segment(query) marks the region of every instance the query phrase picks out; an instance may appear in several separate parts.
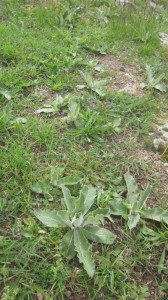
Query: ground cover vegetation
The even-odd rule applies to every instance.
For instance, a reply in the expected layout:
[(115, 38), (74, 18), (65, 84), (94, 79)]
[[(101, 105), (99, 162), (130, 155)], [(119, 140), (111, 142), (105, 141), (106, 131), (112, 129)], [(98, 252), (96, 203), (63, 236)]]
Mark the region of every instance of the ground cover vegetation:
[[(133, 5), (122, 6), (111, 0), (54, 1), (0, 0), (0, 7), (0, 180), (0, 254), (0, 296), (2, 300), (43, 300), (70, 299), (74, 300), (91, 299), (116, 299), (123, 300), (168, 299), (168, 225), (167, 152), (160, 155), (154, 153), (149, 140), (149, 133), (156, 122), (162, 122), (168, 118), (167, 92), (168, 88), (168, 47), (162, 45), (159, 38), (159, 32), (168, 32), (168, 5), (166, 0), (154, 2), (145, 0), (134, 1)], [(130, 94), (121, 89), (115, 82), (118, 65), (127, 80), (133, 80), (127, 69), (138, 79), (140, 92)], [(124, 80), (117, 77), (122, 86)]]

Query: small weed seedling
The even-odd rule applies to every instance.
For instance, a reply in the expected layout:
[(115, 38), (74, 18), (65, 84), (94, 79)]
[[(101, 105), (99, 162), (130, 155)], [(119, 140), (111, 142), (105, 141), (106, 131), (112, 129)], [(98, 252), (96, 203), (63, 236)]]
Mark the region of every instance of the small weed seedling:
[(67, 95), (64, 97), (63, 97), (59, 95), (58, 95), (54, 101), (50, 104), (43, 104), (45, 105), (41, 108), (37, 110), (36, 111), (37, 114), (43, 113), (50, 114), (48, 113), (53, 113), (59, 111), (59, 109), (67, 105), (69, 100), (69, 95)]
[(67, 118), (67, 122), (70, 123), (75, 123), (75, 125), (78, 118), (80, 110), (80, 106), (78, 102), (77, 103), (74, 99), (70, 99), (69, 103), (68, 104), (68, 110), (69, 110)]
[(61, 187), (62, 185), (66, 186), (70, 186), (78, 184), (81, 180), (81, 178), (77, 176), (62, 176), (64, 175), (64, 171), (65, 169), (61, 167), (51, 167), (51, 171), (50, 178), (49, 180), (38, 181), (33, 184), (31, 188), (32, 191), (38, 194), (44, 195), (45, 197), (50, 199), (50, 202), (53, 198), (51, 192), (53, 187)]
[(81, 136), (82, 135), (86, 135), (89, 137), (93, 137), (98, 134), (102, 133), (109, 132), (119, 133), (121, 130), (119, 127), (121, 123), (121, 119), (118, 117), (115, 118), (113, 122), (105, 122), (104, 118), (97, 112), (96, 111), (92, 111), (89, 107), (87, 110), (83, 111), (83, 113), (80, 113), (80, 117), (77, 121), (76, 123), (77, 131), (77, 135)]
[(69, 95), (64, 96), (66, 97), (59, 96), (55, 97), (57, 98), (50, 104), (44, 104), (43, 107), (37, 110), (36, 111), (37, 114), (46, 113), (44, 114), (49, 114), (58, 112), (61, 109), (67, 106), (68, 108), (68, 114), (66, 117), (62, 118), (69, 123), (75, 123), (78, 117), (80, 109), (80, 106), (78, 102)]
[(107, 80), (94, 80), (94, 79), (90, 74), (86, 73), (83, 73), (82, 71), (80, 72), (81, 76), (82, 77), (86, 84), (81, 85), (77, 85), (77, 88), (80, 90), (86, 88), (94, 92), (100, 96), (103, 97), (105, 96), (104, 86), (107, 84)]
[(68, 259), (72, 259), (77, 254), (80, 262), (83, 263), (85, 269), (90, 277), (93, 277), (95, 270), (95, 264), (90, 251), (91, 246), (88, 241), (89, 240), (99, 243), (108, 244), (112, 244), (115, 239), (115, 235), (107, 229), (102, 228), (98, 226), (104, 222), (104, 218), (109, 216), (109, 210), (105, 208), (106, 209), (101, 209), (91, 210), (96, 198), (96, 189), (90, 186), (85, 186), (81, 189), (79, 197), (77, 198), (71, 196), (69, 189), (62, 185), (63, 199), (63, 203), (66, 209), (57, 211), (39, 210), (34, 211), (35, 216), (45, 225), (49, 227), (70, 227), (69, 231), (65, 234), (62, 240), (60, 247), (61, 253)]
[(123, 218), (127, 220), (129, 229), (131, 229), (135, 227), (139, 222), (141, 217), (147, 219), (149, 219), (157, 221), (162, 222), (162, 221), (168, 224), (168, 212), (163, 209), (159, 208), (146, 208), (146, 202), (151, 191), (151, 187), (149, 184), (145, 190), (140, 192), (136, 183), (135, 179), (128, 173), (127, 172), (124, 176), (126, 182), (127, 190), (127, 195), (126, 202), (119, 198), (111, 201), (110, 200), (109, 204), (111, 208), (111, 214), (115, 215), (119, 215), (123, 217)]
[(8, 91), (4, 90), (0, 90), (0, 99), (2, 97), (6, 99), (7, 100), (11, 100), (11, 96)]
[(77, 176), (63, 176), (64, 174), (64, 170), (66, 170), (62, 167), (52, 167), (51, 170), (51, 176), (50, 181), (53, 186), (57, 187), (61, 187), (62, 185), (66, 186), (70, 186), (75, 185), (81, 181), (81, 178)]
[(146, 82), (141, 83), (141, 88), (144, 89), (144, 88), (149, 89), (153, 88), (160, 91), (161, 92), (165, 92), (167, 91), (167, 87), (162, 83), (161, 82), (165, 75), (166, 74), (162, 74), (157, 77), (153, 76), (155, 75), (153, 71), (151, 66), (149, 65), (147, 65), (146, 68), (147, 78)]
[(125, 299), (140, 300), (145, 300), (146, 298), (146, 297), (150, 296), (149, 290), (147, 285), (142, 286), (138, 286), (135, 284), (130, 284), (128, 287), (128, 292), (125, 298), (123, 299), (127, 300)]
[(0, 127), (2, 132), (2, 130), (6, 131), (11, 125), (19, 124), (23, 124), (27, 122), (27, 119), (23, 117), (13, 117), (12, 114), (12, 106), (11, 102), (7, 102), (2, 109), (2, 111), (0, 111)]

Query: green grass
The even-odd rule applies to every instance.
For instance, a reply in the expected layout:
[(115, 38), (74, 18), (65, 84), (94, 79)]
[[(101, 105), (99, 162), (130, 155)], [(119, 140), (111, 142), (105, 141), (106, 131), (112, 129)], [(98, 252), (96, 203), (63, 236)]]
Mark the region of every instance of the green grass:
[[(11, 96), (11, 111), (2, 112), (8, 101), (0, 93), (0, 206), (1, 216), (0, 239), (1, 268), (0, 273), (0, 296), (2, 300), (26, 300), (43, 299), (48, 300), (69, 299), (84, 295), (86, 299), (131, 299), (140, 294), (139, 299), (152, 299), (140, 289), (148, 285), (150, 292), (155, 290), (159, 299), (158, 291), (167, 292), (167, 267), (159, 274), (158, 269), (159, 260), (168, 236), (168, 228), (163, 224), (154, 224), (142, 222), (138, 228), (130, 232), (124, 221), (116, 218), (111, 226), (117, 237), (115, 244), (111, 246), (93, 246), (96, 265), (96, 273), (93, 279), (89, 279), (78, 260), (68, 261), (62, 257), (58, 247), (64, 232), (57, 229), (47, 229), (34, 218), (33, 208), (58, 209), (62, 196), (58, 188), (51, 190), (52, 198), (36, 194), (31, 191), (31, 187), (36, 182), (50, 181), (51, 167), (65, 167), (65, 175), (79, 175), (85, 184), (93, 184), (99, 191), (106, 190), (113, 194), (119, 193), (125, 197), (126, 188), (122, 175), (129, 169), (136, 178), (140, 187), (144, 188), (148, 181), (154, 186), (150, 204), (167, 208), (166, 195), (162, 194), (162, 182), (156, 172), (155, 165), (138, 156), (139, 150), (145, 148), (144, 142), (156, 116), (167, 115), (167, 103), (166, 96), (152, 91), (147, 92), (142, 98), (126, 95), (119, 92), (108, 92), (102, 97), (89, 90), (78, 90), (75, 85), (84, 84), (80, 71), (96, 76), (96, 71), (89, 65), (89, 60), (95, 58), (101, 59), (101, 51), (115, 55), (126, 64), (136, 61), (142, 68), (144, 78), (146, 64), (151, 64), (158, 73), (165, 73), (165, 84), (168, 79), (168, 50), (160, 45), (158, 32), (168, 30), (167, 1), (157, 1), (166, 6), (160, 13), (147, 7), (147, 1), (136, 1), (138, 9), (124, 9), (109, 3), (109, 1), (61, 1), (56, 4), (43, 5), (36, 1), (32, 1), (33, 5), (29, 7), (29, 1), (18, 0), (8, 1), (0, 2), (0, 89), (8, 91)], [(67, 107), (54, 114), (39, 115), (34, 112), (55, 98), (57, 94), (74, 96), (80, 105), (80, 113), (86, 115), (89, 108), (91, 116), (95, 112), (95, 124), (82, 130), (77, 129), (74, 124), (70, 124), (64, 121), (68, 111)], [(112, 122), (117, 118), (121, 118), (120, 133), (116, 133), (113, 129), (101, 132), (102, 126)], [(25, 117), (28, 121), (24, 124), (11, 124), (16, 117)], [(109, 79), (110, 74), (103, 72), (98, 75), (98, 79)], [(75, 196), (81, 186), (72, 187), (72, 192)], [(153, 229), (151, 234), (147, 231), (146, 227)], [(102, 10), (101, 15), (98, 8)]]

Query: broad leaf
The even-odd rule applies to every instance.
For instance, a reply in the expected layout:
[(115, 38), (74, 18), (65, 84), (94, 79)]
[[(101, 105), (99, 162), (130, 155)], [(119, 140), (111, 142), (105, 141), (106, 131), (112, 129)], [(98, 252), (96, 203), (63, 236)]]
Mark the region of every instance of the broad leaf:
[(76, 176), (67, 176), (62, 178), (58, 181), (58, 185), (60, 186), (62, 185), (66, 186), (66, 185), (68, 186), (75, 185), (80, 182), (81, 178), (80, 178)]
[(147, 87), (147, 84), (143, 82), (140, 84), (140, 86), (143, 90), (145, 87)]
[(44, 181), (45, 182), (37, 182), (34, 184), (33, 185), (31, 188), (32, 191), (38, 194), (42, 194), (46, 195), (44, 194), (49, 194), (49, 193), (51, 189), (51, 187), (48, 182)]
[(94, 217), (98, 215), (103, 215), (104, 217), (109, 215), (109, 209), (107, 208), (98, 208), (94, 210), (90, 212), (89, 212), (87, 216), (93, 216)]
[(133, 215), (128, 215), (128, 223), (127, 223), (130, 230), (136, 227), (140, 220), (140, 215), (138, 214), (135, 215), (131, 214)]
[(99, 226), (86, 226), (84, 229), (85, 236), (89, 239), (95, 242), (99, 243), (108, 244), (112, 244), (114, 241), (116, 237), (115, 236), (113, 233), (106, 229), (98, 227)]
[(68, 95), (64, 97), (63, 97), (59, 95), (58, 95), (56, 99), (51, 103), (52, 106), (55, 110), (56, 111), (60, 108), (66, 106), (68, 103), (69, 97)]
[(69, 218), (69, 212), (67, 211), (62, 210), (58, 211), (58, 216), (60, 220), (64, 225), (69, 227), (72, 228), (72, 226), (71, 222)]
[(160, 233), (157, 232), (153, 230), (152, 229), (145, 226), (144, 225), (141, 229), (141, 233), (145, 235), (146, 236), (148, 236), (148, 241), (156, 241), (160, 239)]
[(64, 198), (63, 199), (64, 202), (69, 212), (72, 212), (74, 208), (73, 200), (71, 199), (73, 199), (70, 193), (69, 189), (63, 186), (62, 185), (62, 190)]
[(154, 85), (153, 86), (155, 87), (157, 85), (164, 79), (165, 75), (163, 72), (162, 74), (161, 74), (157, 77), (154, 79)]
[(51, 184), (54, 186), (58, 186), (58, 182), (63, 175), (64, 173), (64, 168), (62, 167), (53, 167), (52, 165), (51, 170), (51, 177), (50, 181), (51, 179)]
[(121, 124), (121, 118), (116, 118), (113, 122), (112, 124), (114, 128), (119, 127)]
[(155, 85), (154, 88), (162, 92), (166, 92), (167, 90), (166, 86), (163, 84), (159, 83)]
[(89, 216), (86, 218), (85, 219), (83, 226), (90, 225), (98, 225), (103, 224), (104, 220), (104, 217), (106, 216), (102, 215), (96, 215), (95, 217), (93, 216)]
[(138, 209), (140, 210), (144, 207), (145, 207), (146, 202), (151, 192), (152, 188), (149, 184), (148, 184), (147, 188), (143, 191), (140, 193), (140, 197), (138, 205)]
[(77, 210), (83, 212), (85, 214), (86, 214), (94, 203), (96, 196), (96, 189), (91, 186), (84, 186), (81, 191), (80, 194), (79, 200), (78, 202), (78, 206)]
[(147, 77), (147, 82), (148, 80), (149, 84), (153, 84), (152, 83), (154, 80), (154, 76), (152, 68), (150, 65), (147, 65), (146, 67)]
[(87, 87), (86, 85), (78, 85), (75, 87), (79, 90), (81, 90)]
[(134, 209), (133, 208), (137, 201), (139, 196), (138, 188), (135, 180), (133, 176), (128, 172), (124, 175), (124, 177), (127, 187), (128, 192), (127, 195), (127, 201), (130, 206), (130, 209)]
[(38, 114), (43, 113), (48, 113), (46, 114), (51, 113), (55, 112), (55, 109), (50, 105), (44, 105), (44, 107), (40, 109), (36, 110), (37, 115)]
[(71, 223), (69, 219), (69, 215), (67, 211), (58, 211), (40, 210), (35, 210), (34, 213), (35, 216), (45, 225), (49, 227), (56, 227), (56, 228), (68, 226), (71, 227)]
[(105, 96), (105, 92), (100, 88), (96, 87), (92, 87), (92, 90), (100, 96), (103, 97)]
[(27, 119), (23, 117), (17, 117), (13, 119), (9, 122), (12, 124), (25, 124), (27, 121)]
[(3, 115), (2, 116), (6, 117), (6, 119), (10, 120), (12, 112), (12, 104), (13, 103), (9, 102), (3, 107)]
[(43, 190), (41, 182), (37, 182), (34, 184), (33, 185), (31, 188), (32, 191), (39, 194), (43, 194)]
[(128, 209), (124, 203), (124, 201), (122, 199), (118, 198), (113, 200), (112, 200), (109, 202), (110, 212), (112, 215), (120, 216), (124, 217), (125, 216), (129, 213)]
[(109, 211), (109, 209), (101, 208), (103, 209), (99, 208), (89, 213), (85, 216), (85, 220), (83, 226), (90, 225), (98, 225), (103, 223), (105, 217), (109, 217), (110, 216)]
[(76, 252), (74, 246), (74, 230), (71, 230), (67, 232), (62, 239), (60, 246), (60, 250), (63, 255), (68, 259), (72, 259), (75, 256)]
[(83, 223), (84, 219), (82, 214), (79, 216), (80, 217), (76, 219), (73, 223), (74, 227), (81, 227)]
[(91, 254), (89, 250), (90, 246), (85, 236), (83, 229), (75, 229), (74, 232), (74, 241), (75, 249), (77, 252), (78, 257), (80, 262), (83, 263), (85, 269), (90, 277), (94, 277), (93, 276), (95, 272), (95, 266), (94, 261)]
[(0, 90), (0, 94), (4, 96), (7, 100), (11, 100), (11, 96), (8, 91), (4, 90)]
[(92, 90), (93, 91), (98, 94), (98, 95), (103, 97), (105, 94), (105, 92), (104, 92), (102, 87), (107, 83), (107, 80), (99, 80), (101, 81), (94, 80), (90, 74), (86, 73), (84, 73), (81, 71), (80, 73), (82, 77), (87, 84), (88, 88)]
[(69, 110), (68, 119), (70, 122), (74, 122), (78, 117), (80, 109), (80, 107), (79, 103), (75, 102), (77, 101), (72, 100), (70, 101), (69, 102), (68, 106)]
[(168, 226), (168, 211), (165, 210), (160, 208), (152, 208), (150, 209), (144, 209), (141, 211), (142, 217), (149, 219), (151, 219), (159, 222), (163, 222), (167, 224)]
[(83, 73), (81, 70), (80, 73), (82, 77), (87, 84), (89, 88), (92, 88), (93, 84), (93, 80), (90, 74), (87, 73)]

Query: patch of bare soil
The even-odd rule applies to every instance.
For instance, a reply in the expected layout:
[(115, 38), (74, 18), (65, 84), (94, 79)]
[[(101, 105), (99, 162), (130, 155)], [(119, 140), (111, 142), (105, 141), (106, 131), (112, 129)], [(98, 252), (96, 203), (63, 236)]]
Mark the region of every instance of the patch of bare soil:
[(138, 74), (141, 70), (139, 66), (134, 64), (130, 65), (124, 65), (116, 56), (112, 55), (104, 55), (106, 56), (102, 56), (100, 60), (103, 65), (107, 68), (113, 77), (112, 83), (108, 86), (109, 91), (118, 91), (122, 92), (139, 97), (143, 97), (143, 92), (140, 86), (140, 84), (141, 80), (134, 75), (135, 71), (137, 73), (138, 71)]

